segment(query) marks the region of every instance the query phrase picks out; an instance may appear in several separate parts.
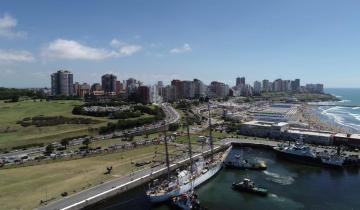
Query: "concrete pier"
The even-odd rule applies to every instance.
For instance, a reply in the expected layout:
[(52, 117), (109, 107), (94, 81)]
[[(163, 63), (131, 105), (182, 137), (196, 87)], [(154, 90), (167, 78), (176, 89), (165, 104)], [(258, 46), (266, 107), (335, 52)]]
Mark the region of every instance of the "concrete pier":
[[(149, 168), (136, 172), (130, 176), (125, 176), (105, 183), (88, 189), (48, 204), (40, 207), (37, 209), (44, 210), (75, 210), (82, 209), (86, 207), (94, 204), (102, 200), (109, 198), (127, 191), (150, 181), (157, 178), (162, 175), (166, 174), (167, 170), (165, 166), (161, 165), (153, 168)], [(174, 170), (184, 165), (188, 164), (190, 158), (183, 158), (175, 163), (170, 165), (170, 169)], [(232, 144), (222, 144), (214, 147), (214, 152), (218, 152), (227, 148)], [(202, 156), (206, 156), (210, 154), (210, 150), (206, 151), (192, 156), (194, 160)]]
[[(39, 207), (42, 210), (76, 210), (81, 209), (96, 203), (102, 200), (107, 199), (119, 194), (127, 191), (150, 181), (157, 178), (162, 175), (165, 175), (167, 171), (165, 166), (162, 165), (154, 168), (149, 168), (136, 172), (132, 175), (119, 178), (80, 192), (69, 196), (49, 204)], [(276, 146), (281, 142), (266, 140), (244, 139), (226, 138), (216, 144), (214, 148), (215, 153), (227, 148), (230, 146), (244, 146), (266, 148), (272, 150)], [(170, 166), (172, 171), (186, 164), (189, 162), (189, 158), (183, 158)], [(205, 152), (194, 155), (193, 158), (195, 159), (201, 156), (206, 156), (210, 154), (210, 150), (205, 151)], [(326, 148), (315, 147), (311, 147), (319, 151)], [(345, 152), (348, 154), (354, 154), (359, 155), (359, 153), (351, 152)]]

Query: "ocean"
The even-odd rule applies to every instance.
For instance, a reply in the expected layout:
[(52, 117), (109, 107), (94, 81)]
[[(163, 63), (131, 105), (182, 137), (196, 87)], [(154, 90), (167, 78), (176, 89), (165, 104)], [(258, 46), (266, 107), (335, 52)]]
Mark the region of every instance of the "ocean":
[[(336, 105), (334, 106), (325, 106), (319, 107), (315, 110), (322, 118), (322, 119), (326, 120), (331, 123), (346, 129), (349, 133), (360, 133), (360, 88), (329, 88), (324, 90), (326, 91), (324, 92), (334, 95), (338, 97), (342, 101), (334, 102), (322, 102), (322, 104), (327, 105)], [(357, 107), (344, 107), (347, 105), (354, 106), (359, 106)]]

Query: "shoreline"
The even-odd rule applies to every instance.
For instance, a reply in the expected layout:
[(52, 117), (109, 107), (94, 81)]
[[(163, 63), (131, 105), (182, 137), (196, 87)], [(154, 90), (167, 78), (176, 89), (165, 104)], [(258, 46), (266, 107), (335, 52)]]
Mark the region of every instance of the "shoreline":
[(310, 129), (322, 131), (327, 131), (341, 133), (352, 133), (355, 132), (346, 127), (335, 122), (331, 123), (330, 119), (326, 119), (325, 120), (326, 116), (321, 116), (322, 114), (312, 108), (308, 105), (307, 104), (303, 104), (303, 106), (299, 109), (300, 115), (303, 121), (307, 123), (308, 123)]

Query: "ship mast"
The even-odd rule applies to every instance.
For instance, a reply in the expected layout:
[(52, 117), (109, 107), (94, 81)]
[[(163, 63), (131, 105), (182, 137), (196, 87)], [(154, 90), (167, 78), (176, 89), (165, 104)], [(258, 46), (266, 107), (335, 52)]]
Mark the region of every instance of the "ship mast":
[(189, 152), (190, 168), (190, 173), (193, 174), (193, 167), (192, 152), (191, 140), (190, 136), (189, 125), (189, 121), (188, 114), (186, 111), (186, 120), (187, 130), (188, 146), (189, 151), (187, 152)]
[(168, 146), (167, 141), (166, 126), (166, 121), (163, 122), (164, 127), (164, 131), (163, 129), (164, 134), (164, 138), (165, 154), (165, 158), (167, 170), (167, 177), (170, 182), (170, 164), (169, 159)]
[(211, 157), (212, 162), (213, 160), (213, 142), (212, 131), (211, 118), (210, 105), (210, 101), (208, 104), (209, 123), (209, 139), (210, 143)]

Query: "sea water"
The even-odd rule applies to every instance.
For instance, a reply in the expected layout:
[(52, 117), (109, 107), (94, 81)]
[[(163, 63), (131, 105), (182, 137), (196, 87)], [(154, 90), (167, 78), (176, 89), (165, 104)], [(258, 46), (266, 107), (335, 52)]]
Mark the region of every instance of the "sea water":
[[(335, 125), (340, 126), (346, 130), (352, 133), (360, 133), (360, 89), (352, 88), (330, 88), (325, 90), (325, 92), (336, 96), (342, 101), (334, 102), (323, 102), (322, 105), (333, 105), (331, 106), (322, 106), (315, 109), (315, 112), (321, 116), (325, 120)], [(356, 107), (345, 107), (349, 105), (352, 106), (358, 106)]]

